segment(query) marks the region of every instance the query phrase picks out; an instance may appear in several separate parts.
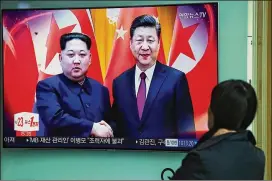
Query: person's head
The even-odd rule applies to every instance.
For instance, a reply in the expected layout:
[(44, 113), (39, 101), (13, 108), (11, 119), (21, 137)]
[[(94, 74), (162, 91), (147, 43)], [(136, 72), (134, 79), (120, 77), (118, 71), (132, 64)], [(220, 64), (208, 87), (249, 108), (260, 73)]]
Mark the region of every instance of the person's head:
[(152, 66), (155, 62), (157, 59), (158, 54), (160, 46), (160, 41), (161, 27), (159, 23), (153, 16), (149, 15), (141, 15), (134, 19), (131, 25), (130, 30), (130, 46), (132, 53), (134, 56), (137, 62), (138, 66), (142, 67), (143, 68), (148, 68)]
[(251, 124), (254, 119), (257, 109), (257, 97), (254, 88), (248, 83), (242, 80), (228, 80), (218, 84), (212, 91), (211, 100), (209, 111), (209, 115), (208, 124), (209, 129), (218, 129), (222, 128), (235, 131), (244, 130)]
[(82, 81), (84, 78), (86, 74), (91, 63), (91, 56), (90, 52), (91, 44), (91, 40), (87, 35), (80, 33), (69, 33), (67, 34), (63, 34), (60, 39), (60, 42), (61, 52), (59, 57), (61, 66), (64, 74), (65, 75), (70, 79), (74, 81)]

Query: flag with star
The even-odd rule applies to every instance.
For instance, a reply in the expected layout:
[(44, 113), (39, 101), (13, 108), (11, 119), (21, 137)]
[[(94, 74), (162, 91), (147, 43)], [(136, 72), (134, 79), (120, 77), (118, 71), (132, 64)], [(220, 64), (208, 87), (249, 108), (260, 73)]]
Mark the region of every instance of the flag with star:
[[(7, 10), (3, 11), (3, 46), (4, 78), (4, 131), (11, 129), (10, 136), (14, 136), (13, 123), (13, 117), (15, 113), (22, 112), (31, 112), (35, 101), (35, 89), (38, 81), (63, 72), (59, 62), (59, 55), (60, 51), (59, 40), (60, 36), (64, 33), (75, 32), (81, 32), (90, 36), (92, 40), (91, 55), (92, 53), (92, 63), (88, 72), (88, 76), (102, 83), (109, 88), (112, 103), (112, 83), (113, 79), (136, 64), (135, 60), (130, 49), (130, 39), (129, 30), (133, 19), (140, 15), (147, 14), (154, 16), (161, 24), (162, 29), (158, 59), (161, 62), (184, 72), (187, 76), (193, 104), (196, 127), (198, 137), (207, 130), (207, 110), (209, 105), (211, 89), (217, 84), (217, 58), (218, 54), (217, 49), (217, 10), (216, 3), (208, 3), (206, 4), (198, 4), (175, 6), (168, 6), (124, 8), (75, 9), (43, 10)], [(17, 92), (24, 92), (23, 96)]]
[[(93, 31), (92, 22), (89, 9), (68, 9), (64, 10), (41, 10), (5, 11), (3, 14), (4, 45), (3, 49), (4, 59), (4, 96), (5, 106), (4, 104), (6, 124), (13, 123), (13, 115), (20, 112), (32, 112), (35, 100), (36, 85), (38, 81), (63, 72), (59, 62), (59, 54), (61, 50), (59, 42), (60, 36), (65, 33), (76, 32), (81, 32), (89, 36), (92, 41), (91, 51), (92, 57), (92, 63), (88, 71), (87, 76), (96, 80), (103, 84), (103, 80), (97, 51), (96, 42)], [(14, 125), (10, 124), (9, 127)]]
[(194, 116), (196, 125), (197, 135), (199, 138), (207, 129), (207, 111), (209, 106), (211, 90), (218, 83), (217, 76), (217, 39), (216, 35), (217, 31), (217, 25), (216, 18), (214, 14), (214, 9), (212, 5), (206, 4), (208, 5), (195, 5), (181, 6), (177, 7), (177, 13), (175, 21), (171, 46), (168, 63), (169, 65), (186, 73), (190, 90), (191, 97), (193, 102)]
[[(157, 7), (142, 7), (138, 8), (121, 8), (118, 19), (117, 24), (115, 39), (110, 60), (107, 71), (104, 83), (106, 87), (108, 87), (110, 93), (111, 103), (112, 101), (112, 83), (114, 79), (126, 70), (130, 68), (136, 64), (135, 59), (132, 54), (130, 48), (130, 39), (129, 30), (132, 22), (136, 17), (144, 14), (148, 14), (154, 16), (158, 22), (159, 21), (158, 16)], [(160, 48), (158, 56), (158, 60), (165, 65), (165, 58), (163, 48), (163, 44), (160, 38), (161, 43), (160, 44)]]
[[(21, 24), (19, 29), (15, 27), (9, 31), (6, 27), (3, 27), (3, 49), (4, 54), (3, 58), (4, 64), (4, 86), (4, 107), (5, 119), (10, 121), (3, 123), (13, 128), (13, 117), (15, 113), (22, 112), (30, 112), (33, 105), (35, 92), (35, 87), (37, 82), (38, 76), (38, 70), (36, 62), (36, 56), (34, 52), (34, 47), (29, 26), (26, 24)], [(11, 130), (8, 129), (4, 131), (10, 132)], [(4, 23), (9, 19), (5, 19)], [(32, 136), (36, 136), (33, 133)]]
[[(47, 78), (55, 74), (54, 72), (61, 73), (61, 72), (58, 56), (61, 50), (59, 43), (56, 43), (56, 40), (59, 40), (62, 34), (73, 32), (79, 32), (83, 33), (87, 35), (91, 38), (92, 43), (91, 47), (92, 63), (88, 71), (87, 76), (93, 78), (103, 84), (103, 79), (99, 59), (96, 40), (94, 35), (94, 31), (92, 25), (92, 20), (90, 14), (90, 10), (80, 9), (73, 9), (71, 10), (65, 10), (67, 11), (57, 10), (54, 11), (53, 10), (49, 25), (49, 29), (45, 45), (46, 49), (47, 47), (46, 59), (43, 70), (39, 73), (39, 80)], [(65, 26), (60, 27), (59, 23), (60, 24), (65, 24)], [(57, 24), (56, 18), (60, 21)], [(70, 19), (70, 21), (67, 20)]]

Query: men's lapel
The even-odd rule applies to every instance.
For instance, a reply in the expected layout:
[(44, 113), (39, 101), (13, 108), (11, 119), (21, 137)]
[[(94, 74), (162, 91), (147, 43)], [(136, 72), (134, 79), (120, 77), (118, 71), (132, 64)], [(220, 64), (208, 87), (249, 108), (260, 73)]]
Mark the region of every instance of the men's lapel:
[[(128, 83), (127, 83), (129, 90), (129, 97), (130, 95), (129, 99), (128, 99), (132, 107), (131, 112), (131, 117), (132, 115), (135, 120), (135, 123), (139, 123), (139, 116), (138, 112), (137, 99), (135, 89), (135, 66), (133, 66), (133, 68), (129, 71), (128, 76)], [(127, 98), (122, 98), (125, 99)], [(124, 88), (125, 90), (125, 87)]]
[(66, 77), (63, 73), (62, 73), (58, 75), (61, 81), (65, 83), (64, 84), (76, 95), (79, 95), (81, 90), (81, 86), (76, 82), (74, 82)]
[(149, 111), (152, 106), (153, 102), (155, 99), (166, 77), (166, 71), (160, 62), (157, 61), (156, 65), (151, 82), (151, 83), (148, 94), (145, 104), (143, 113), (141, 123), (142, 124), (145, 122), (148, 115)]

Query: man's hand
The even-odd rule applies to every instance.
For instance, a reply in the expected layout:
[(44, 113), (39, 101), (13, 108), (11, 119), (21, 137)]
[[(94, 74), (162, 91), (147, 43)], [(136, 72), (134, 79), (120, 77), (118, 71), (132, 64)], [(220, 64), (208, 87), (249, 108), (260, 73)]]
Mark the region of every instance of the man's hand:
[(103, 120), (102, 119), (99, 123), (100, 125), (104, 125), (105, 126), (110, 130), (111, 130), (112, 134), (113, 132), (113, 131), (110, 125), (108, 124), (106, 124), (108, 123)]
[(98, 123), (94, 123), (93, 126), (91, 134), (95, 136), (96, 137), (113, 137), (113, 134), (111, 129), (110, 129), (106, 126), (102, 124), (100, 124), (100, 122)]

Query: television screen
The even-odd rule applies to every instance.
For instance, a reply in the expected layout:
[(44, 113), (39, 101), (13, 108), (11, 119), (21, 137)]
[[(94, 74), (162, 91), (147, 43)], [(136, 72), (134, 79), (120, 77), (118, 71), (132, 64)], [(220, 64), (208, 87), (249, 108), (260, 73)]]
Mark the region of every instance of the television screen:
[(198, 3), (196, 4), (168, 5), (159, 6), (69, 9), (24, 9), (2, 10), (3, 46), (2, 60), (3, 72), (3, 136), (5, 148), (72, 148), (105, 149), (146, 150), (186, 151), (191, 149), (208, 129), (207, 124), (209, 103), (211, 91), (218, 81), (218, 3)]

